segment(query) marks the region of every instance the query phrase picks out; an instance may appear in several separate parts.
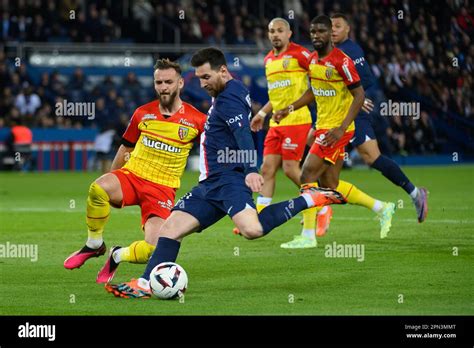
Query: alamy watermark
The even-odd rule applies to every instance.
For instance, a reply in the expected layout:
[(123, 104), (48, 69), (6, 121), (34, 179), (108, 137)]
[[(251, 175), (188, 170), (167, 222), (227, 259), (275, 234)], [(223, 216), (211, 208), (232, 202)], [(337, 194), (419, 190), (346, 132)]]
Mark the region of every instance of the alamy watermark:
[(225, 149), (217, 150), (217, 156), (218, 154), (217, 161), (218, 163), (229, 164), (233, 164), (237, 163), (242, 164), (247, 164), (252, 167), (257, 167), (257, 150), (242, 150), (230, 149), (226, 146)]
[(87, 117), (88, 120), (93, 120), (95, 117), (95, 102), (70, 102), (65, 99), (61, 102), (57, 102), (55, 105), (55, 114), (58, 116), (68, 116)]
[(380, 116), (404, 116), (413, 117), (414, 120), (418, 120), (420, 117), (420, 103), (416, 102), (395, 102), (390, 99), (386, 102), (382, 102), (380, 105)]
[(2, 245), (0, 242), (0, 258), (30, 258), (30, 262), (36, 262), (38, 259), (38, 244), (13, 244), (8, 241)]
[(365, 244), (337, 244), (335, 241), (331, 244), (325, 244), (325, 257), (330, 258), (356, 258), (358, 262), (363, 262), (365, 259)]
[(55, 341), (56, 333), (56, 327), (54, 324), (48, 325), (43, 325), (31, 324), (27, 322), (23, 325), (19, 325), (18, 330), (18, 338), (46, 338), (50, 341)]

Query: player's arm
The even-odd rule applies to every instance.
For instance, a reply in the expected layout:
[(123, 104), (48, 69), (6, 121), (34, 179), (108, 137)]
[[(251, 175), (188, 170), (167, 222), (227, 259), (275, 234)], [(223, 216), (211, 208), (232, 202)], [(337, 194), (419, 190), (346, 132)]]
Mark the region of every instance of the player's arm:
[(258, 173), (257, 163), (257, 152), (255, 148), (252, 136), (249, 128), (246, 127), (233, 128), (233, 133), (239, 148), (239, 150), (243, 150), (250, 155), (246, 156), (249, 158), (253, 158), (255, 162), (250, 161), (250, 163), (244, 163), (246, 177), (245, 178), (245, 182), (248, 187), (254, 192), (260, 192), (264, 183), (263, 177)]
[(121, 144), (116, 154), (111, 166), (111, 171), (122, 168), (124, 164), (128, 161), (130, 154), (133, 151), (134, 147), (124, 146), (126, 145)]
[(364, 102), (365, 94), (362, 86), (359, 83), (359, 86), (350, 89), (353, 99), (348, 112), (346, 116), (340, 126), (336, 128), (331, 129), (326, 135), (325, 139), (328, 146), (334, 145), (344, 134), (346, 130), (349, 126), (355, 119), (361, 108)]
[(133, 150), (137, 141), (138, 141), (140, 135), (140, 131), (138, 127), (139, 121), (139, 113), (137, 109), (133, 115), (122, 137), (122, 143), (117, 152), (111, 166), (111, 170), (114, 170), (122, 168), (124, 164), (128, 161), (130, 154)]
[[(246, 185), (254, 192), (260, 192), (264, 182), (262, 176), (258, 173), (257, 162), (257, 154), (250, 129), (249, 117), (247, 109), (243, 106), (238, 106), (239, 101), (229, 100), (224, 105), (222, 109), (226, 111), (227, 115), (225, 116), (227, 124), (231, 131), (236, 141), (239, 150), (246, 151), (242, 153), (248, 154), (247, 158), (255, 160), (251, 160), (247, 163), (243, 163), (246, 176), (245, 179)], [(242, 119), (239, 119), (240, 122), (227, 122), (231, 118), (235, 118), (237, 115), (243, 115)]]
[(242, 127), (237, 126), (231, 127), (231, 130), (237, 143), (239, 149), (244, 151), (248, 154), (247, 158), (252, 158), (256, 161), (249, 161), (249, 163), (244, 163), (245, 172), (246, 176), (245, 181), (248, 187), (254, 192), (260, 192), (264, 182), (262, 176), (258, 172), (257, 163), (257, 153), (249, 127), (250, 126), (244, 124)]
[(264, 121), (268, 113), (272, 111), (273, 107), (270, 101), (268, 101), (258, 112), (252, 119), (250, 124), (251, 130), (255, 132), (260, 131), (263, 127)]
[(360, 111), (365, 99), (365, 95), (359, 75), (355, 66), (351, 58), (346, 55), (341, 51), (342, 55), (340, 60), (335, 64), (336, 68), (353, 97), (352, 101), (347, 114), (340, 126), (327, 131), (325, 139), (328, 146), (332, 146), (342, 137), (349, 126), (354, 120)]
[(314, 101), (314, 98), (313, 93), (311, 88), (308, 88), (304, 94), (297, 100), (284, 109), (279, 110), (273, 114), (273, 120), (278, 123), (284, 118), (286, 117), (292, 112), (310, 104)]

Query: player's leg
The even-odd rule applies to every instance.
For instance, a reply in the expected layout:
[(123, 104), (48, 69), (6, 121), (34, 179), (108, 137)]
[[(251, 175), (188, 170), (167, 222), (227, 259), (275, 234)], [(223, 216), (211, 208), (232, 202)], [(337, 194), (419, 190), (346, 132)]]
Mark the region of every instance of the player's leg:
[[(322, 206), (330, 204), (343, 204), (345, 201), (340, 194), (332, 190), (322, 190), (312, 187), (307, 187), (303, 189), (300, 196), (289, 200), (271, 204), (264, 208), (258, 215), (254, 206), (251, 191), (242, 183), (241, 185), (235, 184), (225, 188), (231, 198), (224, 202), (224, 209), (232, 219), (234, 223), (239, 229), (242, 235), (248, 239), (256, 239), (264, 236), (277, 227), (286, 222), (303, 210), (316, 206)], [(235, 194), (231, 193), (235, 190)]]
[[(273, 127), (268, 133), (265, 141), (264, 158), (264, 162), (262, 166), (262, 175), (264, 179), (264, 184), (261, 193), (262, 195), (257, 198), (257, 212), (260, 212), (262, 209), (271, 204), (275, 186), (275, 177), (280, 165), (285, 175), (299, 187), (301, 174), (300, 163), (305, 149), (306, 135), (311, 126), (309, 123), (304, 125)], [(234, 233), (240, 234), (240, 230), (234, 227)], [(266, 188), (271, 188), (271, 191)]]
[(303, 157), (306, 145), (308, 132), (311, 128), (311, 124), (305, 124), (301, 125), (280, 127), (282, 132), (282, 141), (281, 145), (282, 161), (282, 167), (285, 174), (296, 185), (300, 188), (301, 182), (301, 172), (300, 163)]
[[(317, 242), (315, 238), (316, 218), (319, 208), (317, 207), (313, 207), (303, 211), (303, 227), (301, 235), (295, 236), (293, 240), (279, 245), (283, 248), (313, 248), (317, 246)], [(310, 151), (306, 158), (302, 168), (302, 173), (300, 181), (302, 183), (301, 187), (305, 187), (308, 185), (312, 187), (318, 187), (317, 181), (322, 174), (326, 171), (329, 166), (329, 162), (326, 161), (321, 157), (317, 155)]]
[(257, 210), (260, 211), (265, 207), (271, 203), (275, 188), (275, 177), (278, 170), (282, 166), (281, 154), (268, 154), (264, 156), (264, 157), (261, 169), (261, 172), (264, 179), (264, 184), (262, 188), (261, 195), (257, 199)]
[(133, 279), (129, 282), (123, 283), (116, 285), (106, 285), (106, 291), (113, 293), (116, 297), (131, 298), (147, 298), (151, 297), (151, 293), (149, 283), (150, 274), (154, 267), (163, 262), (175, 262), (180, 248), (180, 243), (183, 238), (188, 235), (199, 229), (200, 223), (195, 217), (188, 213), (181, 211), (173, 211), (170, 216), (163, 225), (160, 231), (160, 236), (155, 249), (148, 262), (144, 272), (141, 277), (137, 279)]
[(206, 190), (201, 183), (191, 191), (185, 195), (177, 202), (170, 215), (161, 228), (157, 245), (147, 264), (146, 268), (141, 277), (137, 279), (133, 279), (129, 282), (116, 285), (107, 285), (106, 290), (113, 293), (116, 297), (135, 298), (145, 298), (150, 297), (149, 280), (150, 274), (154, 267), (163, 262), (175, 262), (180, 248), (181, 240), (186, 236), (194, 232), (202, 230), (213, 224), (226, 215), (206, 200), (205, 194)]
[(271, 127), (268, 132), (265, 138), (263, 156), (264, 156), (261, 169), (261, 173), (264, 179), (264, 184), (257, 200), (257, 210), (260, 211), (265, 207), (271, 203), (276, 184), (275, 181), (275, 177), (278, 170), (282, 166), (281, 147), (282, 139), (280, 129), (282, 127)]
[(427, 192), (425, 188), (417, 188), (408, 178), (395, 161), (380, 153), (377, 140), (371, 139), (357, 146), (357, 150), (366, 164), (382, 173), (383, 177), (384, 176), (394, 184), (400, 187), (409, 194), (416, 209), (419, 223), (423, 222), (426, 218), (428, 209), (427, 204)]
[(175, 262), (178, 255), (182, 239), (188, 235), (199, 230), (201, 225), (198, 219), (190, 213), (183, 211), (175, 210), (165, 222), (160, 231), (156, 247), (149, 260), (145, 270), (141, 278), (148, 280), (152, 269), (157, 265), (163, 262)]
[(300, 160), (296, 160), (284, 159), (282, 162), (282, 168), (285, 175), (298, 187), (300, 187), (301, 183), (300, 182), (301, 175)]
[(165, 220), (157, 216), (150, 216), (146, 221), (143, 227), (145, 238), (144, 240), (138, 240), (133, 242), (127, 247), (115, 246), (111, 248), (108, 259), (97, 275), (96, 282), (99, 283), (107, 283), (112, 280), (121, 262), (127, 262), (139, 264), (146, 264), (154, 251), (159, 237), (161, 228)]
[[(321, 237), (325, 235), (329, 228), (331, 219), (333, 215), (333, 209), (329, 206), (325, 206), (318, 210), (316, 216), (315, 233), (314, 230), (314, 226), (310, 225), (308, 229), (302, 231), (302, 236), (310, 237), (311, 235), (315, 235), (317, 237)], [(330, 165), (326, 171), (322, 174), (319, 180), (320, 186), (325, 187), (338, 189), (339, 181), (339, 174), (342, 168), (343, 164), (343, 160), (339, 160), (334, 164)], [(343, 154), (341, 154), (341, 159), (343, 158)]]
[(115, 246), (111, 252), (107, 261), (98, 274), (97, 278), (97, 282), (109, 282), (113, 277), (120, 262), (125, 262), (146, 264), (154, 250), (158, 239), (160, 230), (165, 220), (169, 217), (171, 208), (175, 198), (175, 189), (164, 185), (153, 183), (135, 176), (130, 180), (137, 195), (142, 217), (142, 228), (145, 234), (145, 240), (134, 241), (130, 246), (126, 247)]
[(118, 206), (122, 206), (123, 196), (121, 182), (115, 174), (108, 173), (103, 175), (90, 185), (87, 200), (86, 217), (86, 221), (88, 229), (88, 238), (84, 247), (70, 255), (64, 262), (64, 267), (68, 269), (78, 268), (83, 265), (86, 260), (92, 257), (97, 257), (104, 254), (106, 250), (102, 235), (110, 213), (110, 205)]

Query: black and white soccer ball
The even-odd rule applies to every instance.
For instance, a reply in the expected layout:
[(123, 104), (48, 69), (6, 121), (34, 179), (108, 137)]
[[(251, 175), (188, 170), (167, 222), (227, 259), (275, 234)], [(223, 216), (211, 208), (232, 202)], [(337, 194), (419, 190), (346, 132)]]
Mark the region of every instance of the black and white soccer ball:
[(150, 276), (150, 287), (153, 295), (160, 299), (173, 299), (182, 297), (188, 286), (188, 278), (184, 269), (178, 264), (171, 262), (163, 262), (152, 269)]

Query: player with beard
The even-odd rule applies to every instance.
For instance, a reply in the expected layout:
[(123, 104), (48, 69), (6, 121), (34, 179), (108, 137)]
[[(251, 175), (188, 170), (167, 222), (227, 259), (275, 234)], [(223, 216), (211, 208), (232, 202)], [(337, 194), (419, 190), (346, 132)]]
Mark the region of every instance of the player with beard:
[[(288, 21), (282, 18), (275, 18), (268, 24), (268, 36), (273, 48), (266, 56), (264, 60), (266, 78), (268, 82), (268, 89), (269, 101), (255, 116), (251, 122), (252, 131), (258, 131), (262, 129), (267, 114), (273, 109), (278, 110), (286, 106), (304, 93), (308, 86), (308, 59), (311, 53), (307, 49), (290, 41), (292, 33)], [(271, 203), (275, 188), (275, 176), (281, 166), (287, 177), (299, 187), (299, 181), (301, 173), (300, 164), (306, 145), (306, 135), (310, 129), (312, 121), (310, 112), (308, 107), (304, 107), (295, 112), (278, 124), (271, 119), (269, 124), (270, 128), (266, 136), (264, 144), (263, 163), (261, 169), (264, 180), (261, 195), (257, 199), (257, 210), (260, 211)]]
[(165, 59), (159, 59), (154, 66), (154, 84), (158, 99), (137, 108), (132, 117), (122, 139), (122, 143), (117, 152), (110, 172), (100, 177), (90, 185), (87, 201), (87, 210), (86, 221), (88, 229), (88, 237), (85, 246), (68, 257), (63, 264), (66, 269), (80, 268), (89, 258), (101, 256), (107, 251), (102, 235), (110, 213), (110, 205), (119, 208), (126, 206), (139, 205), (141, 209), (141, 223), (145, 236), (144, 240), (136, 241), (127, 247), (116, 246), (111, 249), (107, 261), (97, 276), (97, 283), (107, 283), (112, 279), (120, 262), (146, 263), (153, 252), (158, 241), (160, 228), (169, 215), (174, 204), (175, 194), (180, 185), (180, 178), (184, 170), (194, 140), (203, 132), (206, 116), (193, 107), (180, 99), (180, 92), (184, 85), (180, 65)]
[(299, 196), (289, 200), (269, 205), (257, 214), (251, 192), (260, 192), (264, 182), (256, 167), (256, 162), (243, 158), (237, 161), (220, 155), (224, 153), (237, 153), (248, 154), (256, 152), (250, 129), (251, 104), (249, 92), (241, 81), (234, 80), (228, 69), (224, 53), (218, 49), (210, 47), (199, 50), (191, 57), (191, 64), (195, 69), (195, 75), (199, 78), (201, 85), (214, 99), (208, 113), (205, 130), (201, 136), (200, 159), (200, 169), (201, 173), (198, 184), (180, 199), (173, 208), (171, 214), (162, 227), (157, 246), (140, 278), (118, 284), (106, 284), (105, 289), (117, 297), (146, 299), (151, 296), (149, 281), (152, 270), (162, 262), (175, 262), (178, 256), (181, 244), (185, 237), (195, 232), (200, 232), (212, 226), (226, 215), (230, 217), (243, 236), (248, 239), (257, 239), (265, 236), (277, 227), (286, 222), (300, 212), (311, 207), (332, 204), (342, 204), (346, 202), (339, 193), (333, 190), (325, 190), (313, 187), (303, 188)]

